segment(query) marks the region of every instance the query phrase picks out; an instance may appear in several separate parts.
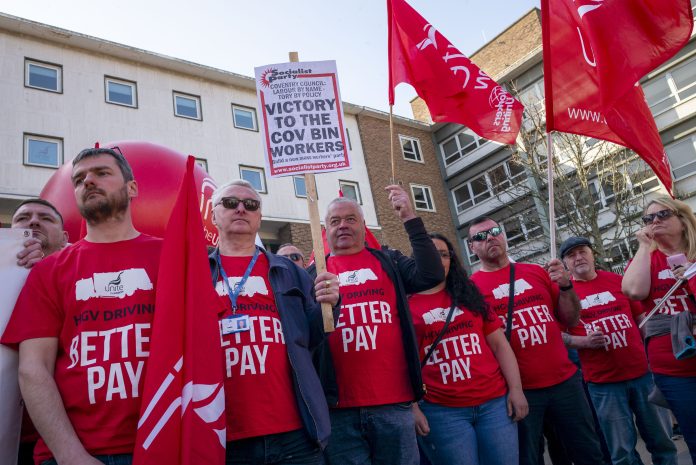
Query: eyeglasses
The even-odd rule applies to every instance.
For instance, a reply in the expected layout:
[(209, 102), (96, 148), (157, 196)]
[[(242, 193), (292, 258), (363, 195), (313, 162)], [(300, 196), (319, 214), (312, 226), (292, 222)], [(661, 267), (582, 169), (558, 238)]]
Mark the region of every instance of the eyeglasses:
[(654, 219), (657, 218), (663, 220), (676, 215), (677, 213), (669, 209), (664, 209), (666, 210), (661, 210), (655, 213), (649, 214), (642, 216), (642, 220), (644, 224), (648, 225), (653, 223)]
[(261, 201), (254, 199), (240, 199), (233, 197), (223, 197), (218, 204), (218, 205), (222, 204), (224, 208), (229, 209), (236, 209), (241, 202), (247, 211), (257, 211), (260, 206)]
[(438, 252), (441, 258), (446, 259), (452, 258), (451, 257), (451, 253), (447, 250), (438, 250)]
[(290, 260), (294, 262), (302, 261), (305, 259), (304, 258), (301, 254), (297, 253), (292, 253), (288, 254), (280, 255), (289, 258)]
[(470, 239), (471, 242), (476, 242), (485, 241), (490, 233), (491, 237), (496, 237), (502, 233), (502, 228), (497, 226), (489, 229), (490, 230), (481, 231), (472, 235)]

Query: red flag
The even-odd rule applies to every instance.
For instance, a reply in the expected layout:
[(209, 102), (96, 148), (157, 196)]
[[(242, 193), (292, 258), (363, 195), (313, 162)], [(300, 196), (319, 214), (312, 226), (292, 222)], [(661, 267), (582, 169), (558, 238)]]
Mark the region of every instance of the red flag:
[(394, 104), (394, 87), (400, 83), (407, 83), (413, 86), (420, 97), (426, 102), (434, 122), (453, 122), (465, 125), (481, 137), (506, 144), (514, 144), (519, 130), (524, 106), (475, 65), (409, 5), (403, 0), (387, 0), (389, 27), (388, 45), (389, 51), (389, 104)]
[(547, 131), (555, 130), (584, 135), (610, 141), (631, 148), (646, 161), (670, 193), (672, 189), (671, 170), (654, 119), (647, 105), (642, 89), (636, 84), (644, 75), (670, 58), (688, 41), (694, 23), (689, 0), (642, 0), (638, 2), (626, 0), (603, 1), (591, 0), (542, 0), (542, 15)]
[(225, 460), (225, 416), (224, 377), (221, 351), (218, 312), (224, 309), (214, 290), (206, 252), (206, 247), (193, 174), (195, 159), (189, 156), (185, 175), (169, 221), (162, 249), (156, 293), (156, 308), (152, 329), (150, 352), (143, 391), (143, 398), (134, 454), (134, 465), (223, 465)]

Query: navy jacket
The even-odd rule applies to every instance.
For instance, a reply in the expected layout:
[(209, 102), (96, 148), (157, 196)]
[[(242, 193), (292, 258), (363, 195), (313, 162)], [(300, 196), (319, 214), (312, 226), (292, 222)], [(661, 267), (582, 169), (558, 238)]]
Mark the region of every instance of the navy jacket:
[[(407, 295), (433, 288), (445, 279), (440, 257), (420, 218), (416, 218), (403, 223), (413, 249), (413, 258), (407, 257), (397, 250), (384, 248), (380, 250), (369, 248), (366, 249), (376, 257), (394, 285), (397, 303), (397, 307), (411, 386), (416, 400), (421, 398), (424, 393), (417, 340), (407, 300)], [(315, 349), (313, 359), (330, 407), (338, 407), (338, 388), (334, 366), (327, 340)], [(316, 276), (316, 271), (313, 265), (308, 270), (311, 277)]]
[[(278, 310), (292, 372), (295, 397), (305, 430), (323, 449), (326, 445), (331, 431), (327, 405), (319, 379), (313, 365), (310, 350), (318, 345), (325, 337), (320, 304), (316, 303), (313, 296), (313, 282), (307, 273), (286, 258), (262, 251), (267, 257), (269, 264), (269, 280)], [(217, 263), (218, 248), (208, 256), (213, 279), (213, 283), (217, 283), (220, 274)]]

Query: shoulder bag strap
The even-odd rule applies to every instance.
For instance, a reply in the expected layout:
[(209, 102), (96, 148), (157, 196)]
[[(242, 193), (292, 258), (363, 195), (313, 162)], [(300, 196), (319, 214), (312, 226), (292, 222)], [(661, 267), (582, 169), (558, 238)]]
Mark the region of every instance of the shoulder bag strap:
[(432, 355), (437, 346), (440, 342), (446, 331), (452, 319), (455, 307), (454, 301), (451, 306), (444, 325), (442, 329), (439, 333), (434, 342), (430, 347), (425, 357), (421, 362), (421, 367), (424, 367)]
[(511, 335), (514, 300), (515, 290), (514, 292), (515, 280), (515, 264), (511, 262), (510, 265), (509, 291), (508, 310), (506, 322), (505, 336), (509, 342)]

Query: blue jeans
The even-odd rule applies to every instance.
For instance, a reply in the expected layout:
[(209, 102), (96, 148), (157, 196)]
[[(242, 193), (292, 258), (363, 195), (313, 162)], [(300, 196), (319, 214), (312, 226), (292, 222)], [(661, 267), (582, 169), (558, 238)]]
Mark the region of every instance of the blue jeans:
[(635, 448), (637, 440), (636, 427), (637, 426), (655, 465), (677, 465), (676, 448), (662, 422), (656, 406), (647, 401), (647, 397), (654, 385), (651, 374), (647, 374), (636, 379), (614, 383), (588, 383), (588, 388), (592, 402), (596, 410), (601, 428), (610, 451), (613, 465), (634, 465), (638, 463), (635, 459)]
[(693, 463), (696, 464), (696, 377), (679, 377), (657, 374), (653, 374), (655, 383), (662, 393), (670, 407), (680, 427), (686, 443)]
[(425, 454), (434, 465), (517, 465), (519, 461), (519, 454), (517, 425), (507, 414), (506, 396), (503, 396), (473, 407), (448, 407), (423, 401), (420, 406), (428, 421), (431, 433), (418, 439)]
[(226, 465), (258, 465), (275, 464), (298, 465), (319, 465), (321, 460), (321, 453), (318, 443), (312, 441), (303, 428), (293, 431), (243, 439), (227, 442), (226, 455)]
[[(120, 454), (116, 455), (98, 455), (93, 457), (100, 461), (106, 465), (132, 465), (133, 461), (133, 456), (130, 454)], [(41, 462), (41, 465), (57, 465), (56, 459), (52, 459)]]
[(381, 465), (418, 465), (419, 460), (414, 419), (411, 409), (411, 402), (378, 406), (338, 409), (330, 409), (332, 433), (324, 455), (327, 465), (362, 465), (366, 464)]
[(538, 465), (540, 457), (539, 446), (542, 440), (543, 425), (545, 416), (549, 419), (570, 460), (576, 465), (599, 465), (604, 463), (590, 408), (583, 389), (580, 372), (578, 371), (567, 380), (556, 385), (539, 389), (528, 389), (524, 391), (529, 405), (529, 415), (518, 424), (521, 465)]

